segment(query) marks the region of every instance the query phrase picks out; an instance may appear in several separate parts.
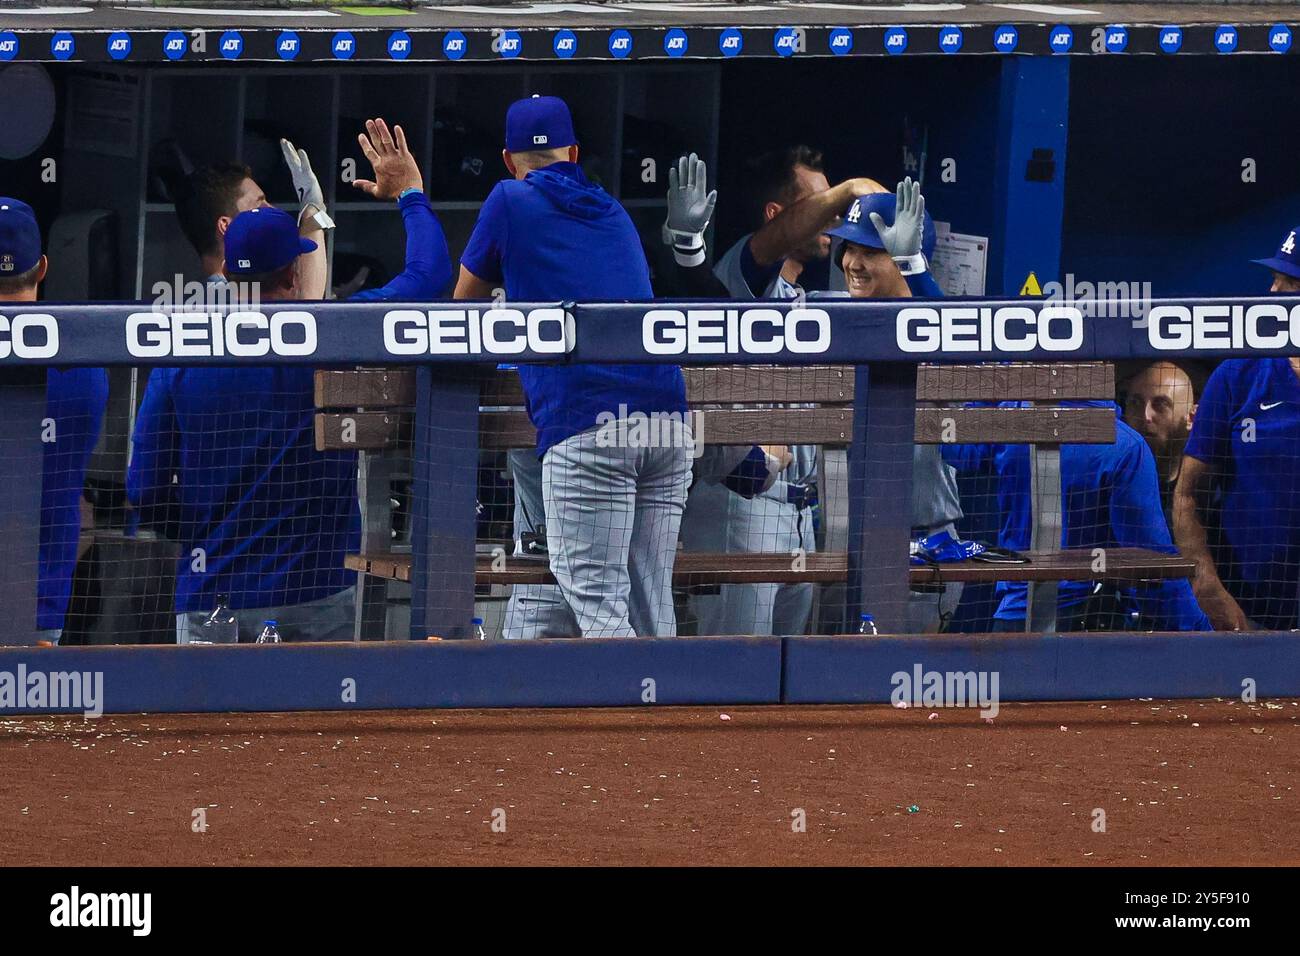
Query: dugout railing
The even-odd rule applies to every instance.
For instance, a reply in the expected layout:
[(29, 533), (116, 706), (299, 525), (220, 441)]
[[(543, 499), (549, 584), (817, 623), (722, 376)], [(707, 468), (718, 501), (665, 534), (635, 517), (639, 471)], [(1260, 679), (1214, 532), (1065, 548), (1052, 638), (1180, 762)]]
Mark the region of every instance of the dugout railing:
[[(851, 604), (884, 612), (901, 605), (908, 587), (908, 481), (871, 481), (869, 473), (906, 474), (917, 426), (918, 366), (1016, 362), (1043, 365), (1194, 355), (1202, 358), (1300, 354), (1300, 308), (1293, 300), (1254, 298), (1151, 302), (1144, 321), (1087, 316), (1066, 304), (1022, 300), (948, 300), (939, 304), (831, 301), (809, 304), (683, 302), (398, 305), (284, 304), (260, 312), (164, 315), (136, 305), (45, 305), (0, 311), (0, 363), (4, 368), (0, 510), (5, 558), (0, 564), (0, 614), (6, 643), (27, 643), (35, 600), (30, 557), (38, 545), (42, 411), (45, 366), (295, 364), (322, 368), (412, 366), (412, 636), (467, 637), (475, 596), (475, 506), (483, 374), (500, 362), (669, 362), (686, 366), (854, 366), (849, 478), (855, 502), (846, 569)], [(1236, 695), (1249, 678), (1263, 695), (1300, 694), (1300, 646), (1290, 633), (1146, 635), (705, 638), (491, 643), (460, 641), (260, 647), (106, 647), (5, 650), (0, 666), (58, 666), (100, 670), (117, 689), (111, 711), (384, 707), (888, 700), (890, 674), (920, 662), (939, 669), (999, 668), (1004, 700)], [(349, 700), (338, 688), (347, 680), (367, 691)]]

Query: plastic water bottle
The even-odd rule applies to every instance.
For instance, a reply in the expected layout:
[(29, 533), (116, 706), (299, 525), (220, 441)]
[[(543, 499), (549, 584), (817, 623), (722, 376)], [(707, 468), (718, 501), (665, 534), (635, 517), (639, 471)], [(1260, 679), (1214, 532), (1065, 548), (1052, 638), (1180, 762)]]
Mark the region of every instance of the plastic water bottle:
[(861, 622), (859, 628), (858, 633), (862, 635), (878, 636), (879, 633), (875, 624), (873, 616), (869, 614), (864, 613), (860, 615)]
[(238, 622), (236, 616), (229, 606), (229, 596), (219, 594), (216, 607), (210, 616), (201, 626), (199, 640), (205, 643), (216, 644), (238, 644)]
[(282, 643), (280, 635), (277, 628), (277, 622), (274, 620), (266, 620), (262, 631), (256, 641), (257, 644), (278, 644)]
[(487, 641), (487, 636), (484, 627), (484, 623), (482, 618), (476, 617), (472, 619), (473, 638), (480, 641)]

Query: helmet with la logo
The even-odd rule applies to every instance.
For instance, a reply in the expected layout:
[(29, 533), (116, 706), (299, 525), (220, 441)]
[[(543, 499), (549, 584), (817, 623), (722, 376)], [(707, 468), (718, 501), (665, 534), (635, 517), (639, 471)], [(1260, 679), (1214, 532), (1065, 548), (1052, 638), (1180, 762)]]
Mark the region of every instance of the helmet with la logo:
[(1300, 280), (1300, 225), (1290, 231), (1283, 239), (1276, 254), (1270, 258), (1250, 261), (1280, 273)]
[[(840, 224), (826, 231), (827, 235), (870, 248), (885, 249), (884, 244), (870, 218), (871, 213), (878, 213), (887, 225), (893, 225), (896, 209), (896, 196), (893, 192), (872, 193), (855, 199), (846, 212)], [(936, 231), (932, 217), (927, 210), (924, 219), (922, 242), (922, 252), (928, 261), (932, 256), (936, 242)], [(836, 253), (837, 265), (840, 256)]]

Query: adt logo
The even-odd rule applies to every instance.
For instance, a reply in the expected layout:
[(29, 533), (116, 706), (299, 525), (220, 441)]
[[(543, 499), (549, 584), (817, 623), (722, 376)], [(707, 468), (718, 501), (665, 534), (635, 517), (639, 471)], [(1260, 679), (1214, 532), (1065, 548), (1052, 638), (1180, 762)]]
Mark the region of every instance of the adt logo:
[(576, 55), (578, 40), (576, 34), (570, 30), (560, 30), (554, 35), (553, 48), (557, 57), (568, 59)]
[(1003, 25), (996, 28), (994, 34), (994, 47), (998, 52), (1007, 53), (1013, 52), (1018, 47), (1018, 31), (1013, 25)]
[(410, 35), (403, 31), (394, 31), (387, 40), (387, 51), (391, 59), (398, 60), (405, 60), (410, 56), (412, 49), (412, 41)]
[(1279, 53), (1284, 53), (1288, 52), (1292, 44), (1292, 31), (1284, 24), (1278, 24), (1271, 28), (1269, 36), (1269, 45), (1272, 50)]
[(1068, 25), (1061, 24), (1053, 28), (1049, 35), (1049, 46), (1054, 53), (1066, 53), (1072, 48), (1073, 40), (1073, 31)]
[(740, 30), (732, 27), (723, 31), (719, 37), (719, 50), (726, 57), (734, 57), (743, 50), (743, 36)]
[(1238, 39), (1238, 32), (1235, 26), (1229, 25), (1221, 25), (1216, 29), (1214, 40), (1215, 47), (1221, 53), (1230, 53), (1236, 50)]
[(13, 60), (17, 55), (19, 51), (19, 41), (17, 35), (10, 31), (0, 32), (0, 61), (4, 61)]
[(633, 42), (630, 32), (624, 29), (618, 29), (611, 33), (608, 45), (610, 53), (616, 58), (625, 58), (631, 54)]
[(132, 48), (132, 41), (130, 35), (125, 32), (115, 32), (109, 36), (106, 42), (106, 48), (111, 60), (125, 60), (129, 55)]
[(1115, 25), (1106, 27), (1105, 36), (1105, 48), (1108, 53), (1121, 53), (1125, 51), (1128, 41), (1128, 33), (1126, 27)]
[(844, 55), (853, 51), (854, 39), (851, 29), (840, 27), (832, 30), (829, 35), (828, 44), (831, 51), (836, 55)]
[(788, 27), (779, 29), (774, 33), (773, 44), (775, 52), (782, 57), (788, 57), (796, 54), (799, 44), (799, 32), (796, 28)]
[(908, 35), (906, 29), (899, 27), (886, 29), (883, 39), (884, 48), (890, 55), (897, 55), (903, 53), (908, 47)]
[(1162, 51), (1168, 54), (1178, 53), (1181, 48), (1183, 37), (1181, 27), (1170, 25), (1161, 28), (1159, 32), (1159, 45)]
[(467, 41), (465, 36), (462, 32), (453, 30), (446, 34), (443, 41), (443, 53), (449, 60), (461, 60), (467, 52)]
[(54, 34), (51, 39), (51, 52), (56, 59), (67, 60), (75, 54), (75, 39), (70, 32), (62, 31)]
[(688, 46), (688, 38), (683, 30), (674, 28), (668, 31), (664, 37), (663, 46), (666, 53), (672, 57), (681, 57), (686, 53)]
[(948, 26), (940, 29), (938, 40), (939, 48), (942, 53), (948, 54), (957, 53), (963, 46), (963, 34), (961, 28), (954, 26)]
[(519, 56), (522, 50), (522, 41), (519, 33), (512, 30), (505, 30), (500, 34), (498, 51), (501, 57), (506, 58), (515, 58)]
[(344, 31), (334, 33), (331, 43), (331, 50), (335, 59), (350, 60), (356, 51), (356, 42), (354, 37), (350, 32)]
[(189, 41), (185, 33), (178, 31), (171, 31), (164, 36), (163, 43), (163, 52), (167, 59), (174, 61), (182, 59), (188, 50)]
[(279, 57), (283, 60), (294, 60), (300, 51), (300, 38), (295, 32), (286, 31), (279, 34), (276, 43), (276, 50)]
[(238, 59), (242, 54), (244, 47), (244, 41), (241, 34), (236, 31), (227, 31), (221, 37), (219, 43), (220, 52), (223, 57), (231, 60)]

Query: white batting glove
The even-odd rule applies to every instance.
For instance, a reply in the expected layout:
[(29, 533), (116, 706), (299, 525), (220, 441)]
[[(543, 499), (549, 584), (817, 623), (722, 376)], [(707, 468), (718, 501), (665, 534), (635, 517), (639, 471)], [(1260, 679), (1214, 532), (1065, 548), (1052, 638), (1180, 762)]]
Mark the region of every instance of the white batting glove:
[(327, 214), (324, 196), (318, 179), (313, 171), (306, 150), (297, 149), (292, 142), (282, 138), (280, 142), (285, 161), (289, 169), (300, 204), (299, 225), (307, 214), (309, 207), (313, 207), (316, 211), (312, 216), (322, 229), (333, 228), (335, 224)]
[(922, 253), (925, 201), (920, 191), (920, 185), (908, 177), (897, 185), (895, 214), (893, 226), (886, 225), (879, 213), (871, 212), (870, 218), (888, 252), (904, 276), (924, 273), (928, 267)]
[(667, 218), (662, 230), (664, 244), (673, 246), (674, 256), (679, 265), (689, 267), (697, 266), (704, 263), (706, 252), (704, 235), (714, 210), (717, 197), (716, 190), (707, 193), (707, 171), (705, 162), (694, 153), (679, 159), (677, 165), (669, 168), (669, 186), (667, 198)]

